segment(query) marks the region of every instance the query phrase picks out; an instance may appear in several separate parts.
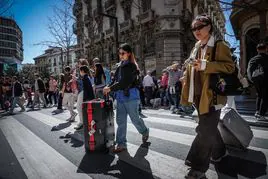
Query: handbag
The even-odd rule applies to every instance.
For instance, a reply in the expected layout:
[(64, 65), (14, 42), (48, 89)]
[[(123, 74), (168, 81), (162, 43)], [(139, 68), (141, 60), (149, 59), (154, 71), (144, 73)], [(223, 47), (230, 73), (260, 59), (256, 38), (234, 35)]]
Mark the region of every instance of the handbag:
[[(212, 74), (210, 75), (210, 79), (209, 88), (213, 90), (214, 95), (227, 96), (241, 95), (243, 92), (244, 91), (243, 86), (240, 81), (238, 77), (238, 71), (237, 67), (235, 67), (235, 71), (231, 74), (222, 73)], [(212, 52), (212, 61), (215, 61), (215, 55), (218, 41), (216, 41)]]

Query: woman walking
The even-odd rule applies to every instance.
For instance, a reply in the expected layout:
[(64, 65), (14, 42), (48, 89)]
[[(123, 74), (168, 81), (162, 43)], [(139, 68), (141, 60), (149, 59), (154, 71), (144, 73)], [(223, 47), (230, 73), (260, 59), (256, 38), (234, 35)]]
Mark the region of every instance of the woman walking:
[[(212, 90), (209, 87), (210, 74), (221, 73), (229, 74), (234, 72), (235, 67), (231, 55), (230, 49), (224, 41), (219, 41), (216, 43), (212, 34), (213, 30), (211, 18), (206, 15), (199, 15), (192, 21), (192, 31), (195, 37), (198, 41), (192, 51), (190, 55), (191, 62), (188, 64), (186, 72), (186, 79), (183, 86), (181, 101), (182, 105), (195, 104), (198, 112), (199, 122), (196, 129), (197, 135), (193, 142), (189, 152), (184, 163), (190, 167), (189, 173), (186, 176), (187, 179), (198, 179), (205, 178), (205, 172), (208, 170), (210, 161), (219, 162), (227, 153), (223, 142), (217, 127), (220, 117), (221, 108), (226, 104), (226, 97), (222, 96), (214, 95)], [(213, 48), (216, 48), (214, 60), (212, 58)], [(216, 102), (212, 99), (216, 98)]]
[(145, 125), (143, 120), (139, 116), (139, 112), (140, 96), (138, 86), (138, 81), (139, 69), (133, 54), (132, 49), (129, 44), (122, 44), (119, 49), (119, 54), (121, 62), (117, 69), (115, 73), (115, 78), (113, 82), (108, 86), (103, 89), (104, 94), (107, 95), (110, 91), (115, 92), (117, 102), (116, 115), (116, 121), (118, 126), (116, 136), (116, 140), (117, 146), (113, 150), (114, 153), (118, 153), (126, 150), (127, 146), (126, 134), (127, 130), (127, 116), (129, 116), (132, 122), (138, 131), (142, 136), (143, 143), (147, 142), (149, 135), (149, 129)]

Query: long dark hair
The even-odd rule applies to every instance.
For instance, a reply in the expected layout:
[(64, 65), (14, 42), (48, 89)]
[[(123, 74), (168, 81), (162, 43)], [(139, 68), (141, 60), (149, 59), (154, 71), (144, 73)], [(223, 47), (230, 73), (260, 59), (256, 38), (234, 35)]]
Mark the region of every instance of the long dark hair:
[(129, 59), (131, 63), (135, 64), (138, 70), (139, 70), (138, 64), (137, 64), (134, 53), (133, 54), (132, 48), (129, 44), (125, 43), (121, 45), (120, 46), (118, 50), (122, 49), (123, 50), (127, 52), (127, 53), (131, 53), (130, 58), (131, 59)]
[(97, 78), (102, 76), (102, 74), (104, 78), (106, 81), (106, 78), (103, 67), (102, 66), (100, 63), (96, 63), (98, 64), (95, 64), (96, 69), (95, 72), (95, 77)]

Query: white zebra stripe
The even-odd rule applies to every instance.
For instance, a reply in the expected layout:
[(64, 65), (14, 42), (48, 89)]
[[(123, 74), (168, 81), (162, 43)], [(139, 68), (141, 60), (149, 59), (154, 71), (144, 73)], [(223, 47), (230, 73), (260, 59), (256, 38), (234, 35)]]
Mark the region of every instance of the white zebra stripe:
[(2, 130), (13, 151), (17, 158), (25, 173), (29, 179), (43, 178), (60, 179), (70, 178), (85, 179), (90, 179), (91, 177), (84, 173), (77, 173), (77, 167), (51, 147), (47, 144), (25, 127), (22, 124), (12, 117), (7, 120), (1, 120), (0, 123), (1, 130)]

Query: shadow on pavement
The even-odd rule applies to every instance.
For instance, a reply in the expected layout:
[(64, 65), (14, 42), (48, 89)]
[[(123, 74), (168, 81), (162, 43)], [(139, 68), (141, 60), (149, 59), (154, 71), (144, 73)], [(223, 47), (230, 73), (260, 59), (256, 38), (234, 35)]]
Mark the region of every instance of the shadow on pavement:
[[(99, 153), (89, 153), (84, 156), (78, 168), (77, 172), (88, 173), (91, 177), (96, 178), (112, 178), (143, 179), (151, 179), (156, 178), (152, 174), (151, 168), (150, 167), (150, 163), (144, 158), (148, 153), (148, 148), (150, 144), (141, 145), (134, 156), (134, 157), (130, 156), (129, 151), (124, 151), (118, 155), (119, 158), (109, 154)], [(146, 169), (146, 171), (139, 169), (140, 168)], [(135, 166), (139, 166), (139, 168), (135, 167)]]
[(83, 146), (84, 144), (82, 141), (78, 140), (74, 137), (73, 136), (78, 134), (75, 134), (77, 131), (73, 134), (69, 132), (70, 133), (68, 133), (64, 136), (60, 136), (59, 138), (64, 140), (65, 143), (70, 143), (71, 145), (71, 147), (77, 148)]
[(238, 178), (238, 174), (239, 175), (249, 178), (256, 178), (267, 175), (266, 169), (267, 171), (267, 163), (265, 155), (261, 152), (260, 151), (248, 150), (248, 154), (249, 154), (257, 160), (253, 161), (246, 160), (241, 158), (230, 156), (225, 157), (221, 162), (217, 163), (215, 163), (215, 168), (218, 174), (219, 179), (224, 179), (224, 177), (221, 177), (221, 173), (232, 177)]
[(71, 122), (66, 122), (64, 123), (58, 124), (57, 126), (53, 126), (51, 130), (52, 131), (58, 131), (69, 127), (70, 125), (71, 127)]

